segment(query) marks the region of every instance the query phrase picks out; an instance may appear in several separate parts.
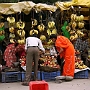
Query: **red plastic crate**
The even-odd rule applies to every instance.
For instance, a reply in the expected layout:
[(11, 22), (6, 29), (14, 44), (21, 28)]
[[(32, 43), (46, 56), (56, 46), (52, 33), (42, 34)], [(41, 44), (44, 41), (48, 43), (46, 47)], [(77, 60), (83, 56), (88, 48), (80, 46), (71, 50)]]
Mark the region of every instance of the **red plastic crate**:
[(43, 80), (44, 81), (31, 81), (29, 84), (29, 90), (49, 90), (49, 87), (47, 82)]

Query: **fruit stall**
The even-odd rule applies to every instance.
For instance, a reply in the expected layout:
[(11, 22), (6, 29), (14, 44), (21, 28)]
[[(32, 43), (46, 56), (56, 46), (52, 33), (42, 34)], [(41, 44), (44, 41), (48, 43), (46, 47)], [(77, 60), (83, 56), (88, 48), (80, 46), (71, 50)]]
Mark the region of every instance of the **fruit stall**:
[[(40, 3), (36, 4), (35, 3), (31, 1), (27, 1), (15, 3), (1, 3), (0, 6), (0, 40), (1, 44), (5, 39), (5, 41), (13, 43), (13, 40), (16, 40), (20, 45), (24, 45), (25, 43), (25, 38), (32, 34), (37, 33), (38, 34), (38, 38), (40, 38), (46, 51), (45, 55), (44, 55), (40, 52), (39, 66), (38, 71), (38, 78), (43, 80), (50, 79), (54, 79), (55, 75), (56, 76), (62, 75), (60, 73), (60, 65), (58, 65), (56, 58), (53, 54), (54, 53), (55, 54), (56, 52), (54, 48), (53, 43), (49, 38), (51, 34), (59, 34), (61, 33), (72, 41), (83, 36), (83, 29), (88, 29), (88, 30), (90, 34), (90, 26), (89, 28), (90, 20), (90, 13), (88, 13), (89, 12), (90, 12), (88, 4), (87, 6), (79, 5), (81, 4), (75, 5), (75, 4), (74, 0), (71, 2), (55, 2), (55, 4), (53, 5), (49, 5)], [(12, 82), (12, 80), (11, 78), (15, 78), (13, 80), (16, 81), (23, 81), (25, 77), (26, 61), (25, 55), (23, 55), (18, 59), (21, 67), (21, 69), (18, 65), (18, 62), (14, 63), (15, 67), (15, 69), (12, 69), (12, 67), (9, 71), (6, 67), (6, 71), (2, 72), (2, 82)], [(78, 57), (78, 51), (76, 51), (75, 64), (76, 70), (80, 70), (80, 72), (86, 71), (78, 78), (82, 78), (83, 77), (81, 76), (87, 74), (83, 78), (88, 78), (88, 68), (87, 66), (83, 64), (82, 60)], [(81, 12), (84, 10), (82, 10), (83, 8), (87, 8), (86, 11), (88, 8), (87, 15), (88, 16), (83, 15), (85, 14)], [(7, 80), (5, 80), (5, 77), (7, 77)], [(52, 51), (52, 49), (54, 49), (53, 53)], [(20, 68), (20, 70), (16, 69), (19, 68)], [(76, 77), (78, 76), (75, 73)], [(88, 56), (90, 59), (90, 55)], [(34, 64), (35, 63), (31, 64), (34, 65)], [(79, 73), (78, 77), (80, 75)], [(33, 75), (33, 70), (32, 73)], [(90, 53), (90, 51), (88, 52)], [(46, 75), (46, 79), (45, 77)], [(8, 71), (10, 72), (7, 72)], [(12, 71), (14, 72), (11, 72)], [(17, 80), (16, 79), (17, 77)]]

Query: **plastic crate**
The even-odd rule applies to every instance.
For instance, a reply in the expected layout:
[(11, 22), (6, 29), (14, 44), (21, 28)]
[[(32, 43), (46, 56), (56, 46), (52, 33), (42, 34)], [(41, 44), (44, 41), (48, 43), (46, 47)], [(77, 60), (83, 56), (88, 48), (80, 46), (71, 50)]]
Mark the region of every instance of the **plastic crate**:
[(56, 75), (57, 76), (60, 76), (60, 71), (52, 72), (45, 72), (43, 70), (41, 76), (42, 74), (42, 80), (55, 80)]
[(89, 76), (88, 71), (89, 70), (84, 70), (79, 72), (78, 72), (74, 74), (74, 78), (79, 79), (88, 79)]
[[(24, 81), (25, 80), (25, 76), (26, 72), (22, 72), (21, 74), (22, 80), (20, 81)], [(38, 80), (42, 79), (41, 78), (40, 75), (40, 71), (38, 71)], [(34, 73), (35, 72), (32, 72), (32, 76)]]
[(49, 90), (49, 86), (47, 82), (45, 81), (31, 81), (29, 84), (29, 90)]
[(0, 73), (2, 74), (2, 80), (3, 84), (5, 82), (14, 82), (21, 81), (21, 72), (4, 72)]

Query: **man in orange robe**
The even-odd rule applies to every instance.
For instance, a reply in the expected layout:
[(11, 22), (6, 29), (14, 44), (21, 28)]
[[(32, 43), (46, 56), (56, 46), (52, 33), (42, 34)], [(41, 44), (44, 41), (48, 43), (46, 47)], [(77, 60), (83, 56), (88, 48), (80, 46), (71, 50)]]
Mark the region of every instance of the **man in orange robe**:
[(64, 58), (65, 62), (63, 67), (63, 71), (62, 75), (66, 77), (72, 77), (72, 80), (74, 76), (75, 64), (75, 50), (73, 45), (68, 38), (65, 37), (60, 35), (61, 36), (58, 36), (53, 34), (49, 37), (51, 38), (54, 43), (55, 41), (55, 45), (58, 52), (60, 56), (60, 58)]

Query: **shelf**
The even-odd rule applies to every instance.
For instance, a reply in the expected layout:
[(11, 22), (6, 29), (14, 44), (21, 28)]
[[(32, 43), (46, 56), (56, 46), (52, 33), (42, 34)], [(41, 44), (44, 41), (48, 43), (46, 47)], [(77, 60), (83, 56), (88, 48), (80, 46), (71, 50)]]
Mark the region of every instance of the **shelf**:
[(84, 20), (89, 20), (89, 16), (85, 16), (87, 17), (84, 17)]

